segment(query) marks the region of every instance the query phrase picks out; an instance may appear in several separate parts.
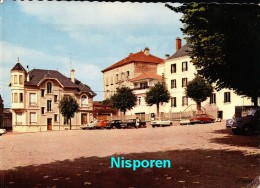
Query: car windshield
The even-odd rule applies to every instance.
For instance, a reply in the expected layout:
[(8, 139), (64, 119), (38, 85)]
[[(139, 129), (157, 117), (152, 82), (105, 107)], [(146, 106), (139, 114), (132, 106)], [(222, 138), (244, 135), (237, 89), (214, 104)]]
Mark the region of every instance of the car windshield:
[(253, 109), (248, 112), (248, 116), (255, 116), (255, 115), (257, 111), (256, 109)]

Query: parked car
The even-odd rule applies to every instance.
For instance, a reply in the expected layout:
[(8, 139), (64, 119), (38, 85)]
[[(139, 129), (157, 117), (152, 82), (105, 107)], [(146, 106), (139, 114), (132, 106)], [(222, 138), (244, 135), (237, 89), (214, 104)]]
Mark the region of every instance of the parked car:
[(107, 125), (109, 121), (107, 120), (98, 120), (96, 124), (95, 128), (102, 129), (104, 129)]
[(127, 128), (132, 127), (138, 128), (142, 127), (146, 127), (146, 122), (144, 122), (139, 119), (130, 119), (125, 122), (123, 122), (119, 125), (123, 128)]
[(234, 123), (234, 119), (227, 119), (226, 122), (226, 128), (232, 128), (232, 124)]
[(169, 120), (154, 120), (156, 121), (151, 121), (151, 125), (153, 128), (155, 127), (159, 127), (162, 126), (160, 127), (168, 126), (172, 126), (173, 124), (173, 122)]
[(252, 108), (245, 117), (235, 118), (232, 125), (232, 132), (235, 134), (239, 134), (250, 135), (254, 133), (256, 131), (260, 131), (260, 108)]
[(212, 123), (216, 120), (214, 118), (209, 116), (210, 115), (204, 114), (197, 114), (197, 115), (191, 118), (190, 119), (191, 124), (200, 123)]
[(0, 137), (3, 133), (4, 134), (7, 132), (6, 129), (0, 129)]
[(181, 119), (180, 121), (180, 125), (190, 125), (191, 123), (189, 119)]
[(93, 121), (89, 122), (89, 123), (85, 125), (81, 125), (80, 128), (84, 130), (87, 129), (94, 129), (96, 127), (97, 121)]
[(113, 120), (109, 122), (106, 126), (107, 129), (116, 129), (114, 128), (120, 129), (121, 127), (122, 121), (120, 120)]

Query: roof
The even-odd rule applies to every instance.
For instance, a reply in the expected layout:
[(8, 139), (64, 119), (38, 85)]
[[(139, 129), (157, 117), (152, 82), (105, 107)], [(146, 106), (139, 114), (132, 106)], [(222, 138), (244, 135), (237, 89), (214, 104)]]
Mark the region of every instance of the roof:
[(22, 65), (18, 62), (11, 70), (12, 71), (17, 70), (26, 72), (26, 71)]
[(29, 82), (25, 81), (25, 85), (37, 86), (43, 81), (47, 79), (50, 79), (55, 80), (63, 86), (61, 87), (68, 88), (74, 88), (78, 90), (80, 92), (86, 92), (93, 96), (96, 96), (96, 92), (92, 91), (90, 87), (84, 84), (80, 81), (76, 79), (75, 78), (75, 83), (71, 81), (71, 79), (65, 76), (59, 72), (54, 70), (32, 69), (29, 73), (30, 80)]
[(133, 82), (136, 81), (148, 79), (161, 80), (162, 80), (162, 76), (160, 76), (152, 72), (146, 72), (148, 73), (143, 73), (134, 78), (133, 78), (129, 80)]
[(129, 56), (112, 65), (105, 69), (100, 72), (105, 72), (112, 69), (125, 65), (135, 62), (143, 62), (148, 63), (159, 64), (164, 61), (164, 60), (160, 58), (150, 54), (149, 55), (145, 55), (143, 51), (141, 51), (133, 54), (129, 54)]
[(167, 59), (167, 60), (175, 58), (183, 57), (184, 56), (188, 56), (189, 55), (188, 50), (190, 49), (187, 44), (186, 44), (182, 47), (175, 53), (170, 57)]

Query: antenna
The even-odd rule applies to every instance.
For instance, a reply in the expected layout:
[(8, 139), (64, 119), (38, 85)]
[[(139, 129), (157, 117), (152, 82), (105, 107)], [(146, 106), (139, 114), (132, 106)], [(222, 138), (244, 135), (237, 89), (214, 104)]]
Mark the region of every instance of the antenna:
[(69, 55), (70, 60), (69, 64), (70, 62), (70, 69), (72, 69), (72, 56), (76, 57), (75, 56), (75, 55), (69, 52), (64, 52)]

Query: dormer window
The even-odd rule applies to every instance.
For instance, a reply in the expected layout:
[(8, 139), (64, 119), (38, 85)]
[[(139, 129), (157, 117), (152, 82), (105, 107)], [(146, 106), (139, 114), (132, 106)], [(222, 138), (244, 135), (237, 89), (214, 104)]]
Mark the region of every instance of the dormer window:
[(82, 107), (87, 106), (88, 103), (88, 99), (86, 95), (83, 95), (81, 98), (81, 105)]
[(52, 93), (52, 84), (53, 83), (49, 82), (47, 84), (47, 93)]

